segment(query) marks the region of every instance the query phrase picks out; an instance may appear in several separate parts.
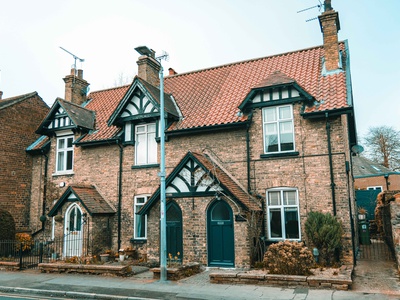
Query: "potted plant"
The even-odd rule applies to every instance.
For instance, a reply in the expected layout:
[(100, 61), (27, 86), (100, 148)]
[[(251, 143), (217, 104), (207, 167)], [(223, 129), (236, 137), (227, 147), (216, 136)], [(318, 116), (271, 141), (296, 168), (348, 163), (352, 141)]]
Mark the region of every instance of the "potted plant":
[(361, 207), (359, 207), (358, 210), (358, 219), (361, 220), (365, 220), (366, 218), (366, 216), (367, 212), (365, 208)]
[(119, 261), (122, 261), (120, 262), (124, 261), (125, 257), (125, 250), (123, 249), (119, 249)]

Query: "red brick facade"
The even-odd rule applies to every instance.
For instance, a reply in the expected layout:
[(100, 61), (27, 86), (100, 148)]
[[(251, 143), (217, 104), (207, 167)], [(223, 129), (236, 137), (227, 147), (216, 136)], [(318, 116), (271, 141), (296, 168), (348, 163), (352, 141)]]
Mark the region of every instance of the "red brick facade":
[(6, 99), (0, 100), (0, 126), (2, 129), (2, 142), (0, 160), (0, 208), (9, 212), (14, 218), (17, 231), (28, 231), (31, 229), (30, 224), (30, 214), (32, 174), (32, 157), (26, 153), (25, 149), (39, 137), (35, 131), (42, 120), (48, 112), (48, 107), (36, 92), (33, 93)]
[[(303, 226), (310, 210), (335, 214), (344, 226), (342, 257), (343, 262), (353, 262), (353, 252), (351, 222), (355, 219), (354, 200), (350, 149), (356, 142), (351, 92), (349, 69), (338, 69), (332, 74), (324, 74), (322, 61), (340, 53), (331, 53), (333, 48), (343, 50), (342, 59), (348, 59), (345, 42), (330, 48), (331, 39), (327, 37), (324, 46), (182, 74), (174, 74), (165, 79), (165, 109), (167, 113), (166, 171), (170, 192), (166, 200), (175, 203), (182, 215), (181, 225), (184, 263), (196, 261), (210, 266), (211, 211), (222, 202), (232, 224), (229, 231), (234, 256), (229, 262), (230, 266), (247, 267), (251, 265), (257, 243), (266, 239), (270, 242), (289, 238), (308, 242)], [(157, 144), (157, 164), (135, 165), (136, 146), (144, 141), (135, 139), (135, 130), (148, 122), (158, 124), (160, 96), (157, 75), (159, 67), (153, 57), (141, 57), (138, 62), (140, 76), (135, 78), (131, 86), (93, 92), (90, 101), (83, 109), (69, 108), (60, 99), (53, 108), (54, 118), (66, 115), (74, 122), (75, 127), (68, 127), (70, 122), (46, 120), (41, 125), (41, 132), (49, 136), (51, 144), (47, 157), (34, 155), (31, 220), (37, 219), (40, 200), (44, 197), (43, 179), (47, 163), (48, 178), (46, 210), (51, 217), (65, 212), (72, 205), (77, 204), (86, 218), (86, 225), (95, 241), (102, 234), (110, 238), (110, 246), (114, 251), (132, 245), (148, 260), (159, 261), (160, 231), (159, 177), (160, 145)], [(295, 196), (296, 223), (300, 223), (296, 237), (281, 234), (277, 237), (270, 234), (271, 220), (266, 194), (289, 189)], [(106, 214), (92, 211), (78, 195), (65, 195), (70, 185), (91, 185), (116, 212)], [(57, 136), (74, 133), (73, 168), (65, 172), (56, 172)], [(134, 205), (135, 196), (145, 196), (149, 199), (143, 207), (147, 217), (147, 239), (134, 239), (135, 222)], [(288, 131), (290, 141), (278, 142), (291, 149), (268, 150), (264, 140), (274, 135), (266, 127), (271, 124), (283, 129), (279, 138), (286, 139)], [(266, 121), (269, 108), (283, 108), (291, 112), (282, 123)], [(178, 172), (184, 159), (191, 159), (196, 168), (187, 168), (182, 174)], [(56, 234), (61, 237), (68, 223), (56, 223)], [(200, 177), (207, 183), (202, 191), (195, 181)], [(87, 119), (93, 115), (96, 117), (93, 129)], [(337, 19), (328, 19), (328, 28)], [(285, 222), (279, 224), (284, 231)], [(155, 140), (147, 140), (152, 146)], [(281, 213), (286, 212), (281, 204)]]

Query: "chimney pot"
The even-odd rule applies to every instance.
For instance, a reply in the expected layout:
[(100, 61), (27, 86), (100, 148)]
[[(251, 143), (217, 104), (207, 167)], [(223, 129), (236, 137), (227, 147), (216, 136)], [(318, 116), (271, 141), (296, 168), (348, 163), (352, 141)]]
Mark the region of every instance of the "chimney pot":
[(2, 100), (3, 92), (4, 91), (0, 91), (0, 100)]
[(83, 104), (87, 100), (86, 95), (87, 88), (90, 84), (85, 80), (83, 78), (83, 70), (78, 70), (76, 74), (76, 69), (72, 68), (70, 74), (63, 78), (65, 85), (65, 100), (73, 103), (79, 105)]
[(172, 68), (167, 69), (169, 70), (169, 75), (174, 75), (179, 74)]

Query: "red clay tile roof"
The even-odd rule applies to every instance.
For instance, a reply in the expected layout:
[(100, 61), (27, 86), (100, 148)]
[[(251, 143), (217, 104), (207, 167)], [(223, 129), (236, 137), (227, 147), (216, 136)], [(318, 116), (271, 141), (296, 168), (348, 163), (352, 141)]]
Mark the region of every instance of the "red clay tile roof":
[(91, 185), (71, 185), (65, 190), (63, 194), (53, 206), (48, 214), (50, 216), (55, 216), (60, 209), (61, 209), (65, 202), (68, 202), (69, 197), (72, 193), (76, 196), (78, 201), (86, 208), (90, 215), (97, 214), (114, 214), (116, 211), (101, 195), (97, 190), (95, 186)]
[[(344, 108), (350, 107), (347, 102), (346, 79), (345, 72), (322, 76), (322, 59), (324, 55), (324, 50), (322, 46), (273, 56), (245, 61), (208, 69), (166, 77), (165, 82), (165, 91), (173, 95), (185, 119), (175, 123), (170, 127), (168, 131), (246, 121), (246, 116), (239, 118), (237, 114), (239, 106), (251, 89), (258, 86), (274, 72), (278, 71), (295, 80), (301, 87), (318, 101), (320, 105), (307, 108), (306, 113)], [(344, 50), (344, 43), (340, 43), (340, 50)]]
[[(211, 126), (215, 125), (239, 123), (247, 120), (247, 115), (238, 115), (238, 107), (252, 89), (262, 84), (275, 72), (279, 71), (282, 76), (293, 80), (309, 94), (316, 99), (316, 104), (305, 108), (305, 113), (322, 112), (328, 110), (333, 110), (352, 107), (347, 100), (346, 77), (346, 72), (340, 72), (326, 76), (323, 75), (322, 60), (324, 53), (323, 46), (302, 50), (229, 64), (217, 67), (175, 75), (165, 77), (165, 92), (173, 96), (184, 118), (172, 124), (167, 130), (170, 131)], [(92, 99), (85, 107), (96, 112), (96, 130), (83, 138), (80, 142), (88, 142), (112, 139), (119, 133), (120, 129), (114, 126), (107, 126), (107, 122), (130, 86), (124, 86), (116, 88), (93, 92), (88, 96)], [(344, 50), (344, 45), (342, 41), (339, 48)], [(343, 51), (344, 61), (347, 54)]]
[(105, 200), (99, 193), (95, 187), (91, 185), (70, 185), (71, 189), (75, 194), (79, 198), (90, 214), (111, 214), (116, 212)]
[(88, 98), (90, 99), (89, 103), (84, 108), (95, 111), (96, 117), (95, 130), (84, 137), (80, 142), (89, 142), (103, 140), (108, 140), (113, 138), (120, 132), (120, 128), (113, 126), (108, 126), (107, 122), (111, 115), (115, 110), (121, 100), (127, 91), (130, 85), (119, 87), (113, 88), (92, 92), (91, 92)]
[(253, 211), (260, 211), (261, 207), (257, 204), (256, 199), (241, 188), (226, 172), (221, 169), (208, 158), (200, 153), (192, 152), (193, 156), (211, 173), (213, 177), (216, 177), (221, 184), (226, 187), (238, 201), (247, 208)]
[(36, 151), (40, 150), (46, 146), (50, 141), (50, 139), (48, 136), (42, 135), (33, 143), (29, 146), (27, 147), (26, 151), (30, 152), (31, 151), (35, 152)]
[(279, 70), (274, 72), (265, 79), (255, 86), (252, 88), (260, 88), (274, 86), (284, 84), (293, 83), (294, 81), (293, 79), (284, 74), (280, 71)]

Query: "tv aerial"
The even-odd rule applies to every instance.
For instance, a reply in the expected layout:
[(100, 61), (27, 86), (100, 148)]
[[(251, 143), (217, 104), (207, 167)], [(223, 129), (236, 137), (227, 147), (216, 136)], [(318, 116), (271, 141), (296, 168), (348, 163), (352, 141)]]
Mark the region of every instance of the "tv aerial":
[(74, 66), (73, 64), (75, 72), (77, 72), (76, 66), (76, 62), (78, 59), (81, 63), (85, 61), (84, 59), (80, 58), (74, 54), (64, 48), (60, 46), (61, 49), (66, 52), (72, 56), (73, 56), (74, 60)]
[[(314, 6), (310, 7), (297, 11), (297, 13), (298, 13), (304, 12), (315, 8), (319, 8), (318, 9), (320, 13), (321, 9), (326, 5), (324, 4), (322, 4), (320, 0), (318, 0), (319, 4)], [(313, 17), (315, 18), (307, 19), (306, 22), (307, 22), (318, 19), (317, 17)], [(328, 2), (330, 2), (329, 0)]]

